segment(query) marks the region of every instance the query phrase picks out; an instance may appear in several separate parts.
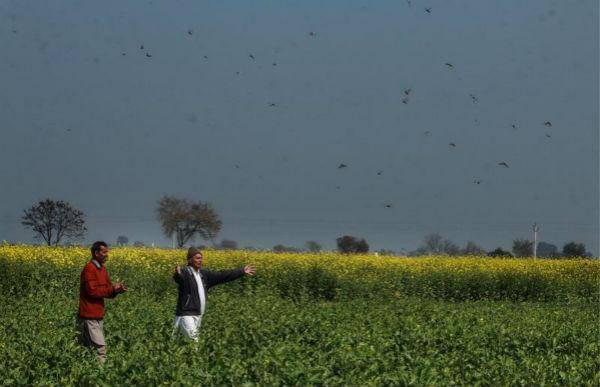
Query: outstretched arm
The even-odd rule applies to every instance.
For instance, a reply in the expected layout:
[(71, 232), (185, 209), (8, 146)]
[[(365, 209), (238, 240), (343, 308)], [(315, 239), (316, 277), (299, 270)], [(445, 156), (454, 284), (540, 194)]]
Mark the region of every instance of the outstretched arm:
[(251, 265), (244, 266), (246, 267), (230, 270), (221, 271), (217, 272), (205, 271), (204, 274), (207, 283), (206, 286), (210, 287), (237, 279), (245, 275), (253, 275), (255, 272), (255, 268)]

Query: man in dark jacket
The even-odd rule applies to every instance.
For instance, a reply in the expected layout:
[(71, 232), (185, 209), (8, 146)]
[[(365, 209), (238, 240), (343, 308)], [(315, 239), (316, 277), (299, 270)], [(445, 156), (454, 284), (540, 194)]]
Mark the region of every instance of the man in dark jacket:
[(187, 254), (188, 265), (182, 269), (178, 264), (172, 277), (178, 285), (178, 297), (174, 324), (173, 335), (180, 331), (188, 337), (198, 342), (198, 332), (205, 309), (206, 303), (206, 293), (212, 286), (231, 281), (246, 275), (253, 275), (256, 269), (251, 265), (246, 265), (245, 267), (231, 270), (216, 272), (201, 269), (203, 256), (201, 251), (194, 247), (190, 247)]

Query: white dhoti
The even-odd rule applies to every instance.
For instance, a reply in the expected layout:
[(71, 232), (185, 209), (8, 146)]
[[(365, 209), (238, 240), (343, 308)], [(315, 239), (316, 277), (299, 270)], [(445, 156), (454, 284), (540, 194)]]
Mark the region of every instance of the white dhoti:
[(197, 342), (198, 340), (198, 332), (201, 324), (202, 316), (175, 316), (174, 322), (174, 326), (172, 335), (174, 336), (179, 333), (181, 333), (187, 337)]
[(185, 268), (193, 275), (197, 285), (200, 304), (200, 315), (180, 316), (175, 316), (173, 334), (174, 335), (181, 331), (185, 336), (198, 342), (198, 331), (200, 327), (202, 316), (205, 312), (206, 298), (203, 282), (199, 270), (192, 269), (189, 265)]

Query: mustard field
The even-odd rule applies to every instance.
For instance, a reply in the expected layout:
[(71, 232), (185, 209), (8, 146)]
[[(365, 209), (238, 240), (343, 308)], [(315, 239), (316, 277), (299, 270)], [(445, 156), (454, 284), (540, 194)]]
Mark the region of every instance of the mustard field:
[(177, 290), (171, 276), (175, 264), (185, 264), (185, 250), (138, 248), (112, 248), (106, 265), (113, 281), (123, 280), (131, 291), (106, 303), (105, 331), (109, 361), (101, 367), (92, 354), (77, 344), (75, 333), (80, 271), (90, 255), (88, 249), (0, 245), (0, 383), (7, 385), (55, 384), (126, 385), (429, 385), (433, 384), (598, 385), (600, 375), (599, 312), (600, 261), (590, 260), (497, 259), (484, 257), (442, 257), (404, 258), (367, 255), (346, 256), (335, 253), (304, 254), (205, 250), (203, 266), (216, 271), (252, 263), (257, 267), (257, 275), (211, 289), (199, 344), (170, 338)]

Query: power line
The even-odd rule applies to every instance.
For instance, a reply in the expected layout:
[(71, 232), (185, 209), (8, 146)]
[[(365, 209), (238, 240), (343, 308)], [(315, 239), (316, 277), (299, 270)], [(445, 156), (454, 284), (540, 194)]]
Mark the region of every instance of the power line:
[[(388, 221), (366, 220), (336, 219), (324, 219), (314, 218), (310, 219), (288, 218), (280, 218), (264, 217), (258, 218), (250, 217), (230, 218), (228, 217), (224, 219), (227, 224), (253, 224), (274, 225), (281, 224), (298, 225), (369, 226), (403, 227), (408, 229), (446, 227), (461, 228), (479, 227), (489, 229), (515, 229), (530, 228), (530, 223), (526, 221), (516, 222), (433, 222), (424, 223), (417, 221)], [(106, 224), (127, 223), (160, 223), (155, 217), (135, 216), (88, 216), (86, 220), (89, 223), (102, 223)], [(564, 227), (582, 229), (598, 230), (598, 225), (593, 224), (563, 221), (549, 221), (542, 223), (548, 228), (560, 228)], [(8, 219), (6, 218), (0, 219), (0, 223), (9, 224), (20, 224), (20, 219)]]

